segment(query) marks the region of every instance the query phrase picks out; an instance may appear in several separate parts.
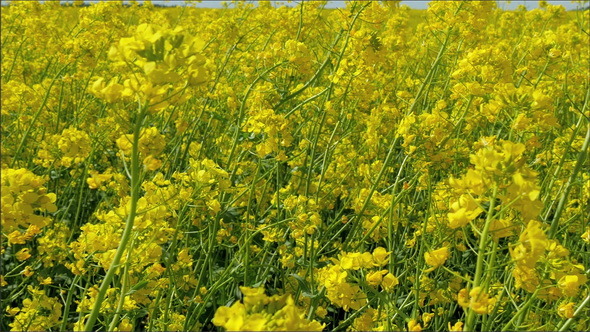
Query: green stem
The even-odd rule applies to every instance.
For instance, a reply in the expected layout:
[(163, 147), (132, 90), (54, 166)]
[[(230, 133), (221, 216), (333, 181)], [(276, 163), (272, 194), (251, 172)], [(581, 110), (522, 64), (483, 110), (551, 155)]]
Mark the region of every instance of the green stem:
[(582, 147), (579, 154), (575, 167), (568, 180), (559, 202), (548, 234), (550, 238), (553, 238), (557, 229), (558, 224), (570, 191), (573, 185), (573, 182), (577, 180), (577, 175), (582, 167), (587, 156), (588, 152), (588, 148), (590, 144), (590, 123), (589, 121), (585, 139)]
[[(549, 220), (549, 216), (553, 208), (555, 201), (552, 196), (554, 195), (553, 188), (554, 184), (556, 180), (561, 178), (560, 173), (563, 169), (568, 155), (573, 147), (573, 143), (578, 134), (584, 120), (584, 116), (581, 116), (575, 127), (572, 132), (571, 136), (566, 145), (556, 169), (552, 174), (548, 174), (543, 181), (541, 185), (542, 188), (547, 188), (545, 191), (546, 193), (543, 199), (543, 205), (545, 209), (543, 220)], [(549, 181), (549, 185), (545, 185), (545, 181)]]
[[(363, 218), (363, 215), (369, 204), (374, 193), (377, 189), (377, 187), (381, 180), (387, 168), (389, 167), (390, 161), (394, 153), (395, 147), (397, 143), (399, 136), (396, 136), (391, 145), (384, 161), (383, 165), (364, 202), (360, 210), (355, 219), (359, 219), (358, 222), (353, 223), (349, 235), (345, 241), (344, 245), (344, 249), (347, 250), (350, 244), (350, 241), (354, 238), (357, 227), (360, 223), (360, 219)], [(359, 242), (354, 248), (355, 251), (363, 243)], [(351, 217), (351, 221), (353, 221)]]
[(524, 305), (517, 311), (509, 322), (505, 324), (501, 330), (501, 331), (505, 331), (513, 325), (514, 321), (522, 315), (528, 308), (533, 302), (533, 300), (537, 298), (536, 297), (538, 293), (540, 288), (537, 288), (530, 298), (528, 298)]
[[(498, 189), (496, 185), (493, 190), (485, 224), (483, 230), (481, 234), (477, 257), (475, 277), (473, 283), (473, 288), (479, 287), (480, 285), (484, 270), (483, 265), (484, 261), (484, 257), (486, 253), (486, 249), (488, 244), (488, 236), (489, 228), (494, 216), (495, 204)], [(469, 308), (469, 310), (464, 331), (473, 331), (475, 322), (475, 311)]]
[[(242, 100), (240, 107), (237, 121), (234, 134), (232, 146), (227, 160), (227, 169), (231, 168), (234, 156), (239, 140), (239, 136), (241, 128), (245, 115), (245, 110), (246, 102), (255, 85), (269, 73), (276, 68), (288, 62), (287, 61), (283, 61), (274, 65), (266, 70), (253, 81), (248, 87)], [(230, 176), (230, 181), (233, 181), (238, 165), (236, 164)], [(226, 198), (224, 193), (221, 198), (220, 202), (224, 203)]]
[(81, 279), (80, 275), (76, 275), (73, 280), (68, 291), (68, 294), (65, 302), (64, 307), (63, 319), (60, 326), (60, 331), (65, 331), (67, 326), (70, 308), (71, 307), (72, 299), (74, 292), (74, 287), (77, 286), (78, 281)]
[(130, 208), (121, 240), (112, 262), (102, 282), (95, 302), (90, 314), (90, 316), (84, 327), (84, 331), (91, 331), (95, 330), (94, 325), (98, 316), (107, 291), (114, 276), (119, 267), (119, 263), (123, 254), (127, 248), (127, 245), (131, 237), (135, 217), (137, 213), (137, 203), (139, 199), (141, 182), (140, 177), (139, 142), (140, 132), (147, 110), (147, 106), (141, 107), (134, 128), (131, 160), (131, 191)]
[(125, 302), (125, 298), (127, 293), (129, 274), (129, 268), (131, 257), (132, 251), (134, 246), (134, 242), (133, 240), (127, 253), (123, 276), (122, 277), (122, 282), (120, 292), (119, 300), (114, 316), (109, 325), (108, 331), (115, 331), (115, 327), (118, 325), (122, 310)]

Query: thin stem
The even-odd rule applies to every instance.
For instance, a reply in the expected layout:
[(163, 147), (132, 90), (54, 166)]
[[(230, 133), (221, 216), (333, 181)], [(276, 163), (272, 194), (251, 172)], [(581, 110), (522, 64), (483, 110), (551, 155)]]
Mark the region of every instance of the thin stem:
[(590, 295), (588, 295), (584, 300), (578, 307), (575, 312), (574, 311), (573, 317), (569, 318), (559, 330), (560, 331), (565, 331), (573, 321), (575, 318), (579, 316), (583, 309), (590, 301)]
[(115, 327), (118, 325), (122, 310), (125, 302), (125, 298), (127, 293), (128, 283), (129, 275), (128, 277), (129, 268), (134, 241), (133, 240), (127, 253), (123, 276), (122, 277), (122, 282), (120, 290), (119, 302), (118, 302), (113, 319), (109, 325), (108, 331), (115, 331)]
[(139, 199), (141, 181), (140, 176), (139, 143), (140, 132), (147, 110), (147, 106), (141, 107), (134, 127), (132, 151), (131, 158), (131, 196), (129, 213), (126, 222), (125, 228), (122, 235), (121, 240), (112, 262), (102, 282), (95, 302), (90, 314), (90, 316), (84, 327), (84, 331), (93, 331), (95, 323), (99, 313), (107, 291), (114, 276), (119, 267), (119, 263), (123, 254), (127, 248), (127, 245), (131, 237), (135, 217), (137, 213), (137, 203)]
[[(494, 217), (495, 204), (498, 188), (496, 185), (493, 190), (485, 224), (481, 235), (478, 250), (475, 275), (473, 283), (473, 288), (479, 287), (480, 285), (484, 270), (483, 264), (487, 246), (488, 244), (488, 234), (491, 222)], [(475, 316), (475, 312), (473, 309), (469, 309), (465, 327), (465, 331), (474, 331)], [(490, 268), (491, 271), (491, 265)]]
[(565, 206), (566, 201), (574, 181), (576, 181), (579, 172), (583, 165), (588, 153), (588, 148), (590, 144), (590, 121), (587, 126), (587, 131), (585, 139), (582, 147), (579, 154), (575, 167), (568, 180), (559, 202), (548, 234), (550, 238), (553, 238), (557, 229), (558, 223)]

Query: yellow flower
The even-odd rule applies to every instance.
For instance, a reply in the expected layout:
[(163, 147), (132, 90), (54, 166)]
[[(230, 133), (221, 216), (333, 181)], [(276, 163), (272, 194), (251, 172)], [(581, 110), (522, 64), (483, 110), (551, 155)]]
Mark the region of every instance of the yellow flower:
[(333, 265), (322, 268), (319, 272), (319, 281), (328, 289), (336, 287), (342, 283), (344, 283), (348, 272), (342, 270), (339, 265)]
[(118, 330), (121, 331), (131, 331), (133, 330), (133, 326), (129, 320), (130, 319), (125, 318), (123, 319), (122, 319), (118, 326)]
[(428, 325), (428, 324), (434, 316), (436, 314), (432, 313), (423, 313), (422, 316), (422, 320), (424, 323), (426, 328)]
[(566, 275), (561, 278), (558, 282), (558, 286), (563, 292), (567, 296), (576, 296), (579, 291), (579, 287), (585, 284), (588, 278), (584, 275), (578, 274), (576, 275)]
[(256, 288), (241, 286), (240, 289), (244, 296), (244, 303), (247, 307), (251, 307), (259, 305), (264, 305), (271, 301), (269, 297), (265, 295), (264, 288), (260, 287)]
[(327, 296), (330, 301), (334, 304), (341, 307), (346, 311), (349, 311), (350, 309), (357, 310), (361, 308), (366, 302), (367, 298), (366, 294), (362, 291), (358, 285), (345, 282), (336, 287), (328, 289)]
[(471, 308), (475, 312), (479, 314), (485, 314), (490, 313), (493, 309), (496, 303), (496, 297), (490, 298), (488, 294), (483, 292), (482, 288), (479, 286), (474, 288), (468, 292), (467, 289), (461, 289), (458, 295), (458, 302), (464, 309)]
[(47, 193), (47, 189), (43, 186), (46, 182), (45, 178), (36, 175), (27, 169), (22, 168), (20, 169), (2, 169), (0, 176), (1, 180), (1, 209), (2, 233), (7, 235), (10, 244), (23, 244), (37, 234), (41, 232), (41, 229), (50, 223), (51, 219), (37, 212), (47, 212), (52, 213), (58, 211), (55, 204), (56, 196), (54, 193)]
[(373, 257), (370, 252), (358, 253), (352, 252), (354, 253), (344, 253), (340, 260), (340, 266), (344, 269), (348, 269), (357, 270), (361, 268), (368, 268), (373, 266)]
[(559, 306), (557, 311), (559, 315), (560, 316), (564, 318), (573, 318), (574, 312), (574, 308), (572, 307), (576, 304), (573, 302), (567, 302), (569, 303), (564, 303)]
[(447, 214), (448, 218), (448, 224), (450, 228), (455, 229), (466, 225), (480, 215), (483, 211), (477, 204), (477, 203), (473, 198), (468, 195), (461, 195), (458, 201), (452, 203), (450, 207), (452, 211)]
[(431, 271), (444, 264), (449, 257), (450, 253), (449, 248), (445, 246), (435, 250), (428, 252), (425, 253), (424, 256), (426, 263), (432, 267), (427, 270), (428, 272)]
[(143, 163), (145, 165), (146, 169), (150, 171), (154, 171), (158, 169), (162, 166), (162, 161), (153, 157), (152, 155), (148, 155), (148, 156), (144, 158)]
[(51, 285), (53, 281), (51, 277), (47, 277), (47, 278), (40, 280), (40, 284), (43, 285)]
[(399, 284), (399, 280), (391, 273), (387, 273), (383, 278), (382, 282), (381, 283), (382, 287), (387, 291), (391, 291), (393, 288), (394, 287)]
[(407, 323), (408, 331), (413, 332), (418, 332), (422, 331), (422, 328), (420, 324), (414, 319), (412, 319)]
[(102, 187), (104, 182), (109, 180), (114, 176), (111, 174), (101, 174), (94, 170), (90, 170), (89, 173), (90, 177), (87, 178), (86, 181), (90, 189), (97, 189)]
[(78, 130), (74, 128), (68, 128), (63, 130), (62, 134), (54, 137), (58, 139), (57, 144), (62, 154), (61, 161), (64, 167), (69, 167), (74, 164), (83, 162), (90, 154), (92, 150), (92, 141), (90, 137), (86, 132)]
[(17, 260), (22, 261), (29, 259), (31, 256), (31, 254), (29, 252), (29, 248), (23, 248), (15, 254), (15, 258), (16, 256)]
[(32, 297), (24, 299), (22, 303), (22, 307), (19, 311), (12, 310), (12, 313), (16, 314), (13, 322), (9, 324), (12, 330), (29, 330), (36, 331), (49, 330), (58, 324), (62, 311), (62, 305), (57, 298), (48, 297), (45, 293), (45, 291), (29, 286), (28, 290)]
[(373, 259), (375, 267), (376, 266), (385, 266), (389, 261), (389, 256), (391, 252), (388, 252), (385, 248), (381, 247), (376, 247), (378, 248), (375, 248), (372, 254)]
[(370, 331), (373, 325), (374, 321), (374, 317), (376, 313), (375, 309), (369, 308), (365, 311), (365, 312), (355, 319), (352, 325), (353, 329), (356, 331)]
[(515, 247), (511, 252), (511, 256), (518, 264), (532, 268), (544, 253), (549, 244), (546, 236), (544, 232), (541, 228), (541, 224), (539, 221), (531, 220), (527, 225), (526, 229), (520, 236), (520, 244)]
[(463, 330), (463, 322), (458, 322), (454, 324), (456, 325), (451, 326), (451, 324), (449, 321), (449, 332), (462, 332)]
[(511, 224), (511, 220), (507, 218), (502, 219), (492, 219), (489, 230), (495, 241), (501, 238), (510, 236), (514, 233), (515, 226)]
[(20, 312), (20, 308), (7, 307), (6, 310), (8, 316), (10, 317), (14, 316)]
[(384, 275), (388, 273), (388, 271), (386, 270), (380, 270), (382, 271), (378, 271), (372, 272), (366, 275), (366, 279), (367, 283), (373, 286), (377, 286), (382, 283), (383, 277)]
[(322, 306), (318, 306), (315, 313), (318, 317), (322, 318), (326, 318), (325, 317), (328, 313), (327, 309)]
[(222, 307), (218, 308), (212, 321), (214, 325), (222, 327), (229, 331), (273, 331), (277, 330), (298, 331), (322, 331), (323, 325), (316, 321), (305, 319), (306, 314), (304, 309), (296, 306), (292, 296), (275, 296), (269, 297), (265, 295), (263, 288), (258, 288), (240, 287), (244, 296), (244, 304), (240, 302), (236, 302), (230, 307)]
[(459, 322), (455, 323), (452, 327), (450, 321), (448, 324), (449, 332), (462, 332), (463, 330), (463, 322), (457, 321)]
[(30, 266), (26, 266), (24, 270), (21, 271), (21, 275), (22, 274), (26, 277), (32, 277), (30, 276), (34, 275), (34, 271)]
[(108, 85), (104, 83), (104, 78), (99, 78), (90, 86), (90, 92), (99, 98), (104, 99), (108, 103), (112, 103), (116, 102), (122, 98), (123, 94), (124, 86), (116, 82), (116, 79), (112, 79), (108, 84)]
[(267, 319), (264, 314), (260, 313), (256, 313), (248, 316), (247, 319), (241, 329), (243, 331), (262, 331), (266, 330)]
[(218, 308), (216, 311), (212, 322), (214, 325), (223, 327), (229, 331), (240, 331), (244, 323), (246, 312), (245, 306), (240, 302), (236, 302), (230, 307), (223, 306)]

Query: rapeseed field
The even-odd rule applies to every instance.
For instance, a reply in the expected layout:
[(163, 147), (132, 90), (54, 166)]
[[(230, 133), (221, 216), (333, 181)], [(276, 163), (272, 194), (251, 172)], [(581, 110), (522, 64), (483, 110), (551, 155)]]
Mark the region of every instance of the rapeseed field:
[(235, 2), (229, 9), (201, 9), (190, 3), (162, 9), (150, 3), (110, 1), (64, 5), (56, 1), (13, 1), (1, 9), (1, 137), (0, 331), (187, 331), (191, 330), (282, 331), (565, 331), (590, 329), (590, 157), (590, 10), (569, 11), (541, 1), (538, 9), (501, 10), (495, 1), (431, 1), (427, 10), (415, 11), (394, 1), (350, 1), (344, 8), (326, 9), (321, 1), (284, 4)]

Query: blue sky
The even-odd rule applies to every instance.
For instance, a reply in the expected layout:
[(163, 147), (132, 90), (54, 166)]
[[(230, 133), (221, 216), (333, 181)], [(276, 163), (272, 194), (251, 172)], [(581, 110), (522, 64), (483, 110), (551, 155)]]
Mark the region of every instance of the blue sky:
[[(538, 8), (538, 0), (515, 0), (513, 1), (499, 1), (501, 8), (508, 9), (508, 10), (513, 9), (520, 5), (524, 5), (529, 9)], [(426, 9), (429, 1), (421, 0), (407, 0), (400, 2), (403, 4), (416, 9)], [(198, 4), (197, 7), (204, 8), (222, 8), (222, 1), (214, 0), (206, 0)], [(549, 0), (548, 3), (556, 5), (562, 5), (567, 9), (575, 9), (579, 7), (579, 5), (571, 2), (570, 0)], [(185, 1), (179, 0), (171, 0), (167, 1), (159, 0), (154, 0), (153, 4), (170, 5), (176, 5), (181, 4)], [(344, 1), (329, 1), (326, 8), (340, 8), (344, 7)], [(96, 0), (86, 1), (89, 2), (97, 2)], [(2, 0), (2, 4), (6, 4), (4, 0)], [(65, 3), (69, 1), (61, 1)], [(291, 4), (294, 5), (296, 1)]]

